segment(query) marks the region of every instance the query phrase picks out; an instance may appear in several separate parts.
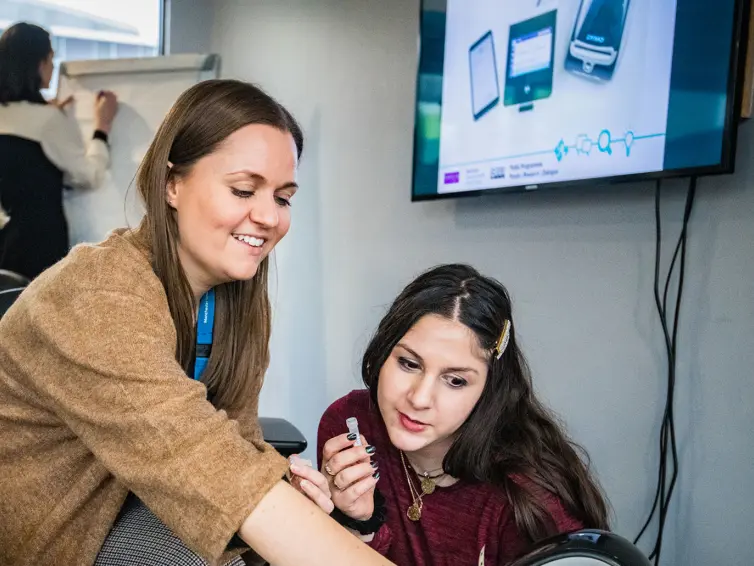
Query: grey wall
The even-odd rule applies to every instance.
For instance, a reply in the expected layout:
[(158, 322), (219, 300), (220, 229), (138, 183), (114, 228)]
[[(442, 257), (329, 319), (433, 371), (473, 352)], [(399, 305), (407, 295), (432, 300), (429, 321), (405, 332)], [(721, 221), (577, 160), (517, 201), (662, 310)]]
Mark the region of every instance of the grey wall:
[(211, 43), (214, 8), (212, 0), (165, 0), (165, 48), (167, 54), (186, 53), (208, 53)]
[[(517, 325), (541, 395), (563, 416), (572, 434), (587, 447), (615, 509), (618, 531), (633, 538), (649, 508), (656, 474), (658, 430), (662, 407), (665, 364), (652, 294), (654, 243), (652, 186), (628, 185), (594, 191), (578, 190), (418, 204), (409, 203), (418, 13), (417, 0), (216, 0), (211, 48), (222, 55), (224, 74), (258, 82), (292, 109), (308, 133), (301, 171), (302, 189), (295, 199), (293, 228), (277, 253), (276, 313), (272, 363), (263, 397), (261, 413), (291, 418), (313, 441), (318, 417), (330, 401), (359, 385), (357, 365), (365, 343), (388, 302), (419, 271), (437, 262), (465, 261), (504, 281), (514, 296)], [(754, 489), (751, 481), (754, 458), (752, 391), (754, 292), (754, 134), (749, 124), (741, 131), (738, 174), (702, 180), (691, 232), (679, 354), (677, 424), (683, 470), (670, 517), (664, 564), (695, 566), (749, 564), (754, 561)], [(677, 231), (683, 203), (682, 183), (672, 183), (665, 200), (667, 236)]]

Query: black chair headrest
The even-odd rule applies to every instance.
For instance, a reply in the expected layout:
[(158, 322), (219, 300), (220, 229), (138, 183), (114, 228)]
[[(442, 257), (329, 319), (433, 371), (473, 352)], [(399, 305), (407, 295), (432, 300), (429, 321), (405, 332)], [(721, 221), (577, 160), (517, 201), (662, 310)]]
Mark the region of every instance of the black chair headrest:
[(513, 563), (509, 566), (541, 566), (545, 565), (564, 566), (652, 566), (646, 556), (634, 545), (623, 537), (606, 531), (586, 529), (570, 533), (559, 535), (540, 542), (526, 555)]

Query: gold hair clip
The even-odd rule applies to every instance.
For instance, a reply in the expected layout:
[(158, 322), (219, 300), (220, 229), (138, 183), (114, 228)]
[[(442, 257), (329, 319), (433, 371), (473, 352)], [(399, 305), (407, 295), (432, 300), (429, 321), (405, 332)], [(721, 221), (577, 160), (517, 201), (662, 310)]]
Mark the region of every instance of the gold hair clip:
[(509, 343), (510, 337), (511, 322), (507, 318), (504, 322), (502, 331), (499, 339), (496, 345), (495, 350), (495, 357), (499, 360), (502, 356), (506, 349)]

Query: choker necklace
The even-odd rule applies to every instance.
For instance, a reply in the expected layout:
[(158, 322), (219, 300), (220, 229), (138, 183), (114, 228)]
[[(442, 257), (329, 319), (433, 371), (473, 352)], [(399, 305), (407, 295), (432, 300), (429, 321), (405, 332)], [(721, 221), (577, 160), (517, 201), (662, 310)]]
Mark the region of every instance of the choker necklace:
[[(421, 482), (421, 488), (424, 495), (428, 495), (433, 493), (436, 488), (436, 480), (445, 476), (446, 474), (441, 468), (432, 472), (425, 472), (422, 474), (420, 474)], [(433, 475), (430, 475), (434, 472), (440, 472)]]
[(413, 501), (407, 511), (407, 516), (411, 521), (415, 522), (420, 520), (422, 513), (423, 503), (422, 498), (426, 495), (432, 494), (436, 488), (436, 480), (447, 474), (441, 469), (429, 471), (419, 475), (421, 479), (421, 494), (415, 487), (409, 471), (409, 466), (406, 462), (406, 458), (403, 451), (399, 451), (406, 476), (409, 489)]

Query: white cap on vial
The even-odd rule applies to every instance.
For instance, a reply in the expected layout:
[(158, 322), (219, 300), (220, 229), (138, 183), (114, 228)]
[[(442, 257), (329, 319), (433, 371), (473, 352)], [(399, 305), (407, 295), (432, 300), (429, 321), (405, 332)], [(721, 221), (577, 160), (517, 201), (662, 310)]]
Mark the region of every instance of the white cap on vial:
[(350, 434), (356, 434), (356, 440), (354, 443), (355, 446), (361, 446), (362, 444), (360, 435), (358, 427), (358, 422), (355, 417), (351, 417), (346, 420), (347, 427)]

